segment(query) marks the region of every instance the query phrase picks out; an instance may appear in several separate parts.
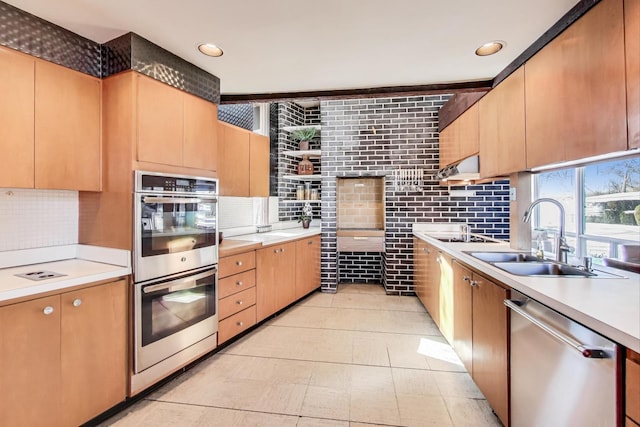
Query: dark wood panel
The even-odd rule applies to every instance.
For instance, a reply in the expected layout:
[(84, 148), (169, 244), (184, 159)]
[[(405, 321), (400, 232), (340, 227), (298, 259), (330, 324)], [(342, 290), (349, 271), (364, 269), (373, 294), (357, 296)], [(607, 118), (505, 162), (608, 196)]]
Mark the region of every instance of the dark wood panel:
[(487, 93), (489, 91), (475, 91), (477, 92), (458, 93), (451, 97), (441, 108), (439, 112), (439, 130), (440, 132), (450, 124), (458, 117), (461, 115)]

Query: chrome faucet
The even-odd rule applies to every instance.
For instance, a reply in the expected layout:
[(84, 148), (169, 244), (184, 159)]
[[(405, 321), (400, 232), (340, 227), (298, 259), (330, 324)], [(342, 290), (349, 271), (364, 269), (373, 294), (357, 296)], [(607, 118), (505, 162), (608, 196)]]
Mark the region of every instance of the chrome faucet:
[(532, 202), (525, 212), (523, 219), (525, 223), (529, 222), (534, 207), (543, 202), (548, 202), (553, 204), (558, 207), (560, 215), (559, 220), (559, 228), (555, 243), (556, 255), (556, 260), (559, 262), (567, 263), (567, 253), (572, 251), (572, 249), (567, 243), (565, 236), (565, 210), (561, 203), (554, 199), (548, 198), (541, 198)]

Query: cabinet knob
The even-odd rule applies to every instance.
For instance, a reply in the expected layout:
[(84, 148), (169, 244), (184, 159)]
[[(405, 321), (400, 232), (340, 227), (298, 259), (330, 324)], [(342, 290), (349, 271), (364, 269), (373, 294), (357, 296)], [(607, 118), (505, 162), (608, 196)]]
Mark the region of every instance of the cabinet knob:
[(236, 261), (236, 265), (238, 266), (242, 266), (243, 264), (243, 262), (241, 261)]
[(473, 287), (477, 287), (478, 286), (478, 282), (474, 280), (472, 280), (468, 283)]
[(463, 281), (468, 282), (470, 281), (470, 277), (468, 276), (463, 276)]
[(272, 252), (277, 253), (280, 251), (278, 249), (273, 249), (275, 250)]
[(242, 321), (238, 321), (236, 324), (237, 324), (237, 326), (241, 327), (243, 326), (243, 322)]
[(282, 248), (281, 247), (280, 252), (285, 252), (285, 250), (286, 249)]
[(237, 303), (238, 305), (242, 305), (243, 303), (243, 301), (242, 300), (238, 300)]
[(308, 244), (309, 245), (313, 244), (313, 241), (309, 241)]
[(243, 285), (243, 281), (237, 281), (236, 284), (237, 286), (241, 286)]
[(82, 300), (78, 298), (79, 299), (74, 299), (72, 303), (72, 304), (74, 307), (78, 307), (82, 304)]
[(54, 312), (54, 308), (51, 306), (46, 306), (43, 310), (43, 314), (45, 315), (49, 315), (53, 313)]
[(430, 253), (430, 250), (427, 248), (423, 248), (423, 251), (428, 254)]

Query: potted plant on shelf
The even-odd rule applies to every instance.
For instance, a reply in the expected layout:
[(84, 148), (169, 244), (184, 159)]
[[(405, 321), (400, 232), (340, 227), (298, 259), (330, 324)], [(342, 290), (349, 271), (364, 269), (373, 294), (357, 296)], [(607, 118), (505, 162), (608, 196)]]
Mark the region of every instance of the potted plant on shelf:
[(301, 221), (304, 229), (308, 229), (310, 225), (310, 223), (312, 219), (312, 208), (310, 204), (306, 202), (302, 210), (302, 214), (299, 216), (298, 220), (299, 224)]
[(309, 142), (315, 137), (316, 133), (316, 129), (312, 127), (307, 128), (300, 128), (293, 131), (291, 135), (293, 139), (299, 141), (299, 150), (309, 150)]

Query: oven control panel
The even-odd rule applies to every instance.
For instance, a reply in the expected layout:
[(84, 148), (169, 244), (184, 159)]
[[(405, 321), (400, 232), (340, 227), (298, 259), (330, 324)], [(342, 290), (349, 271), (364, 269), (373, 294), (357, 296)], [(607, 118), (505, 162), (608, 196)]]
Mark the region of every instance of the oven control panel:
[(217, 180), (212, 178), (207, 178), (184, 176), (168, 175), (146, 172), (136, 171), (136, 192), (178, 193), (185, 193), (217, 195)]

